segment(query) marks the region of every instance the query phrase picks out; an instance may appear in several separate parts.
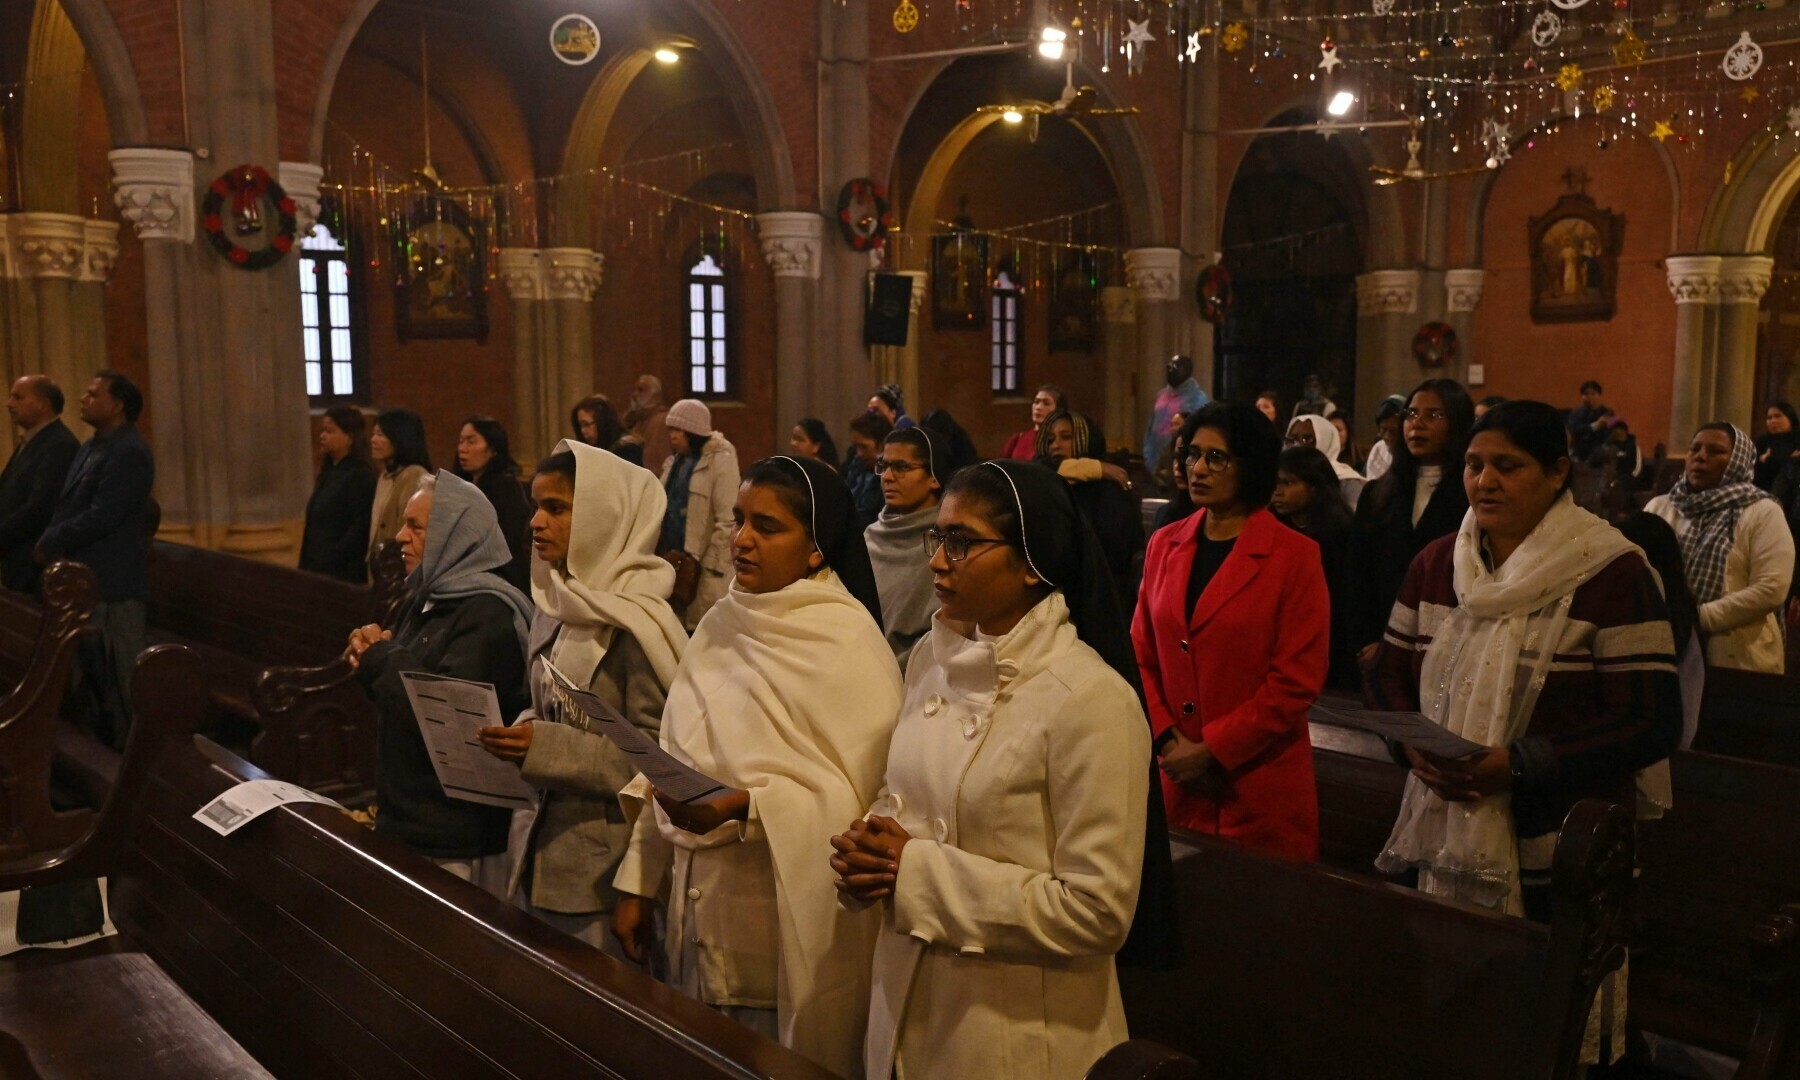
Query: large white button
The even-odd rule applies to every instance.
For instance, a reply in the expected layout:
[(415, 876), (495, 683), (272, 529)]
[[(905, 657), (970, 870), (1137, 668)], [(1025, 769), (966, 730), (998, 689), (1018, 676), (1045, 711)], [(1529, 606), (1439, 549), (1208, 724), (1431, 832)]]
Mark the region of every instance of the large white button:
[(996, 666), (997, 673), (1003, 679), (1009, 679), (1016, 678), (1019, 673), (1019, 666), (1016, 661), (1008, 659), (1000, 661)]
[(959, 947), (958, 956), (969, 957), (977, 957), (985, 955), (985, 949), (979, 946), (970, 945)]
[(925, 716), (930, 717), (936, 716), (945, 703), (944, 699), (934, 693), (928, 698), (923, 711)]
[(693, 900), (697, 900), (701, 897), (702, 893), (700, 889), (696, 887), (694, 888), (690, 888), (687, 892), (688, 899)]
[(946, 840), (948, 835), (948, 829), (946, 821), (941, 818), (935, 818), (932, 823), (933, 835), (937, 841), (942, 842)]

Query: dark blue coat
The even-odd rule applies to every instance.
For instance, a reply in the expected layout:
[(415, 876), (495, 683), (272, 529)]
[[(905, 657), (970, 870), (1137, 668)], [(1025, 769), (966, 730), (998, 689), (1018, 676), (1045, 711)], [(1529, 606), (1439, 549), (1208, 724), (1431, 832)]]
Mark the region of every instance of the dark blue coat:
[(35, 593), (40, 573), (32, 551), (50, 521), (80, 444), (59, 418), (53, 420), (16, 451), (0, 475), (0, 584), (14, 591)]
[(147, 566), (150, 537), (145, 536), (146, 518), (155, 472), (152, 452), (134, 425), (128, 424), (109, 434), (97, 435), (82, 446), (72, 465), (54, 513), (38, 545), (50, 561), (64, 557), (87, 565), (97, 576), (102, 601), (111, 602), (146, 599), (149, 592)]

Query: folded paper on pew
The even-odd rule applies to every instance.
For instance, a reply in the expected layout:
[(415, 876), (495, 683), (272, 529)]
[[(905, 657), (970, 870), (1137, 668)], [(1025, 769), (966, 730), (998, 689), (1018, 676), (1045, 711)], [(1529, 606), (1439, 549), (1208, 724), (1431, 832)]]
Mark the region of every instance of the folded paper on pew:
[(288, 782), (269, 779), (259, 779), (240, 783), (220, 794), (194, 814), (193, 818), (222, 836), (230, 834), (277, 806), (311, 802), (342, 808), (337, 802)]
[(657, 790), (682, 803), (703, 803), (725, 792), (726, 785), (696, 770), (673, 756), (601, 698), (577, 686), (546, 659), (544, 663), (557, 685), (559, 697), (565, 706), (586, 716), (595, 728), (615, 743)]
[(439, 781), (446, 797), (516, 810), (536, 806), (535, 791), (521, 778), (518, 766), (487, 753), (479, 741), (479, 730), (484, 727), (502, 727), (507, 725), (492, 685), (418, 672), (400, 674)]
[(1336, 708), (1314, 703), (1309, 710), (1310, 719), (1371, 732), (1424, 753), (1451, 760), (1460, 760), (1483, 752), (1488, 748), (1452, 733), (1419, 712), (1398, 712)]

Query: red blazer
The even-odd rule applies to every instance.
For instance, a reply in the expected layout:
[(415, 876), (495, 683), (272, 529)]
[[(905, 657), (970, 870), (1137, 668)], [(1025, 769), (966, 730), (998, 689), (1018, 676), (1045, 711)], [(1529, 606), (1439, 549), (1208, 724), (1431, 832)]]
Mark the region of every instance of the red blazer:
[(1022, 432), (1016, 433), (1009, 438), (1002, 451), (1001, 459), (1020, 460), (1029, 461), (1035, 459), (1038, 433), (1035, 428)]
[(1217, 798), (1193, 794), (1163, 777), (1170, 824), (1231, 839), (1247, 848), (1294, 859), (1317, 860), (1319, 812), (1306, 714), (1327, 677), (1330, 616), (1328, 591), (1317, 545), (1260, 508), (1250, 514), (1234, 548), (1190, 612), (1184, 606), (1204, 510), (1158, 531), (1149, 542), (1132, 634), (1155, 735), (1177, 725), (1186, 737), (1206, 743), (1228, 774), (1223, 791)]

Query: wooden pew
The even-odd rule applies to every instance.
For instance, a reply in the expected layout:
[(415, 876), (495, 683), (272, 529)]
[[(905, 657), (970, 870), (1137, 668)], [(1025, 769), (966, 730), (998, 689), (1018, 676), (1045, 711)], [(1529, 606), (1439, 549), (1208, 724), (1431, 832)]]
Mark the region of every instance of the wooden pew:
[[(1775, 1030), (1772, 1018), (1800, 1008), (1793, 980), (1752, 982), (1752, 945), (1773, 933), (1762, 928), (1773, 912), (1800, 899), (1800, 771), (1689, 750), (1670, 759), (1675, 805), (1664, 820), (1647, 824), (1641, 831), (1641, 875), (1634, 893), (1629, 1014), (1631, 1028), (1746, 1062), (1756, 1030)], [(1375, 875), (1373, 863), (1398, 813), (1406, 772), (1373, 736), (1315, 721), (1311, 727), (1321, 806), (1322, 862), (1347, 872)], [(1780, 969), (1766, 958), (1757, 961), (1763, 968)]]
[(141, 709), (117, 789), (101, 820), (112, 833), (51, 859), (0, 868), (0, 890), (104, 873), (117, 935), (67, 950), (17, 954), (0, 960), (0, 1067), (10, 1051), (48, 1076), (500, 1077), (787, 1078), (825, 1080), (829, 1072), (454, 877), (323, 805), (278, 809), (222, 838), (191, 818), (197, 808), (239, 781), (265, 774), (206, 740), (182, 739), (181, 717), (198, 715), (201, 678), (191, 653), (164, 648), (145, 656), (133, 691)]
[(385, 622), (404, 595), (404, 573), (396, 545), (384, 545), (372, 588), (357, 586), (318, 575), (201, 549), (158, 541), (152, 551), (149, 620), (151, 640), (189, 645), (205, 659), (212, 692), (208, 730), (274, 775), (344, 801), (363, 801), (372, 791), (375, 760), (375, 712), (340, 656), (351, 629), (368, 622)]
[(1585, 801), (1568, 818), (1552, 875), (1560, 903), (1558, 919), (1551, 927), (1443, 901), (1383, 882), (1248, 853), (1208, 836), (1176, 837), (1176, 874), (1186, 962), (1178, 972), (1120, 971), (1133, 1036), (1153, 1039), (1200, 1060), (1202, 1076), (1240, 1080), (1319, 1076), (1355, 1080), (1408, 1076), (1561, 1080), (1574, 1075), (1590, 1002), (1602, 977), (1623, 960), (1623, 919), (1631, 872), (1631, 827), (1624, 809)]
[(1786, 676), (1708, 667), (1703, 699), (1693, 749), (1697, 750), (1800, 769), (1800, 681)]
[(93, 572), (80, 564), (60, 560), (45, 570), (38, 598), (0, 590), (0, 676), (11, 689), (0, 703), (0, 860), (18, 858), (33, 852), (57, 849), (69, 843), (91, 825), (92, 812), (82, 810), (62, 812), (52, 809), (50, 798), (51, 767), (58, 719), (81, 639), (95, 632), (90, 619), (99, 593)]

